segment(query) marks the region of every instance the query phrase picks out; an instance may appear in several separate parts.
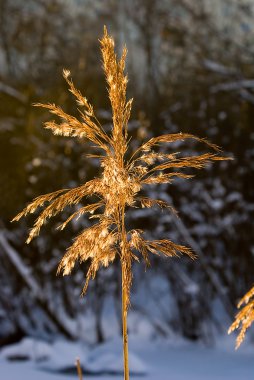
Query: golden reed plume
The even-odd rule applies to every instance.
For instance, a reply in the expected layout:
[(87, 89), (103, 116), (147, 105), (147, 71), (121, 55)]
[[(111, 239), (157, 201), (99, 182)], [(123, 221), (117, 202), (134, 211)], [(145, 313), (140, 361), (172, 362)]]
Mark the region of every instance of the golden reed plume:
[[(194, 259), (195, 255), (190, 249), (166, 239), (150, 241), (144, 239), (142, 230), (126, 230), (125, 221), (126, 207), (138, 207), (149, 208), (153, 206), (165, 207), (174, 212), (173, 208), (164, 201), (138, 196), (142, 188), (147, 185), (170, 183), (176, 178), (188, 178), (193, 177), (178, 171), (184, 168), (203, 168), (208, 162), (229, 159), (218, 155), (221, 149), (205, 140), (187, 133), (169, 134), (152, 138), (138, 148), (130, 158), (126, 159), (128, 148), (128, 133), (127, 128), (131, 110), (132, 100), (126, 100), (127, 77), (124, 72), (127, 51), (124, 47), (122, 57), (118, 60), (114, 50), (114, 40), (109, 35), (105, 27), (104, 34), (100, 42), (104, 68), (112, 110), (113, 125), (110, 133), (106, 133), (96, 117), (92, 106), (84, 96), (75, 87), (72, 81), (68, 70), (63, 70), (63, 75), (69, 87), (69, 91), (73, 94), (79, 107), (80, 118), (78, 119), (65, 113), (62, 108), (53, 104), (35, 104), (38, 106), (46, 108), (60, 119), (58, 123), (54, 121), (46, 122), (45, 127), (57, 135), (86, 138), (101, 150), (101, 154), (96, 156), (100, 161), (102, 170), (100, 176), (89, 181), (74, 189), (65, 189), (38, 197), (12, 220), (18, 221), (22, 217), (34, 212), (39, 208), (47, 204), (39, 216), (30, 232), (27, 243), (40, 233), (40, 229), (47, 219), (52, 217), (60, 212), (67, 206), (77, 204), (91, 196), (98, 201), (92, 204), (87, 204), (71, 215), (59, 228), (63, 229), (73, 218), (77, 218), (86, 213), (91, 214), (90, 218), (97, 219), (97, 223), (81, 232), (75, 239), (73, 244), (68, 248), (59, 265), (58, 272), (68, 276), (77, 261), (82, 262), (90, 259), (90, 265), (87, 272), (83, 295), (87, 289), (90, 279), (94, 278), (99, 268), (108, 266), (112, 261), (118, 258), (121, 262), (122, 274), (122, 309), (124, 364), (124, 379), (129, 380), (127, 321), (127, 314), (130, 298), (130, 290), (132, 278), (132, 260), (139, 260), (138, 252), (149, 265), (149, 254), (159, 254), (169, 257), (174, 257), (184, 254)], [(156, 152), (153, 148), (164, 144), (187, 139), (193, 139), (205, 144), (215, 152), (201, 155), (179, 158), (178, 153), (164, 154)]]
[(238, 308), (242, 307), (242, 308), (238, 313), (235, 318), (235, 320), (230, 327), (228, 331), (229, 334), (239, 328), (240, 332), (236, 340), (236, 350), (240, 346), (244, 339), (247, 330), (251, 325), (254, 321), (254, 285), (244, 296), (240, 301), (237, 306)]

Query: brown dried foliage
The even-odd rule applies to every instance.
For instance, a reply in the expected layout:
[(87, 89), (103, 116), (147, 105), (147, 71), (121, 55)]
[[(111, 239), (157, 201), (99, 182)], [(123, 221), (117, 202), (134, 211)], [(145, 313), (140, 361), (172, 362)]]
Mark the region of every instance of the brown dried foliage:
[(240, 346), (244, 339), (247, 330), (251, 325), (254, 321), (254, 285), (244, 296), (240, 301), (237, 306), (238, 308), (242, 307), (242, 308), (238, 313), (235, 318), (235, 320), (230, 327), (228, 331), (228, 333), (230, 333), (240, 328), (240, 332), (236, 340), (236, 350)]
[[(59, 122), (54, 121), (46, 122), (45, 128), (50, 129), (57, 135), (85, 138), (102, 150), (102, 154), (95, 156), (100, 158), (102, 172), (100, 176), (76, 188), (61, 190), (38, 197), (12, 220), (18, 220), (48, 203), (35, 222), (27, 240), (27, 244), (39, 234), (41, 226), (50, 218), (62, 211), (67, 206), (77, 204), (92, 195), (99, 199), (93, 204), (87, 204), (71, 215), (59, 228), (63, 229), (70, 221), (86, 213), (92, 214), (89, 218), (97, 218), (98, 222), (80, 233), (66, 252), (59, 265), (57, 272), (67, 276), (72, 270), (76, 261), (82, 262), (90, 259), (90, 265), (87, 274), (83, 294), (86, 290), (90, 279), (95, 277), (96, 273), (100, 267), (107, 266), (118, 257), (121, 261), (123, 272), (123, 285), (126, 289), (127, 305), (129, 301), (129, 297), (132, 275), (131, 267), (133, 260), (139, 260), (137, 253), (138, 251), (148, 265), (150, 254), (159, 254), (169, 257), (175, 257), (183, 254), (195, 258), (190, 249), (166, 239), (162, 240), (149, 241), (144, 239), (140, 230), (132, 230), (127, 232), (125, 226), (125, 214), (127, 206), (136, 207), (138, 203), (143, 207), (164, 206), (174, 212), (176, 211), (164, 201), (137, 196), (144, 185), (160, 183), (170, 183), (176, 178), (189, 178), (193, 176), (176, 170), (187, 168), (203, 168), (208, 162), (228, 159), (217, 155), (220, 149), (206, 140), (186, 133), (170, 134), (152, 138), (140, 146), (129, 159), (125, 158), (128, 148), (128, 136), (127, 127), (131, 110), (132, 100), (126, 100), (127, 77), (124, 72), (127, 51), (124, 47), (122, 57), (118, 60), (114, 50), (114, 41), (108, 34), (105, 27), (101, 45), (104, 68), (112, 110), (113, 124), (111, 133), (106, 133), (96, 117), (92, 106), (74, 85), (72, 81), (68, 70), (63, 70), (63, 75), (79, 107), (80, 119), (65, 113), (62, 108), (53, 104), (35, 104), (47, 109), (59, 118)], [(155, 152), (152, 148), (162, 144), (185, 140), (192, 139), (205, 144), (217, 153), (210, 153), (189, 157), (177, 158), (178, 153), (166, 154)], [(93, 215), (95, 211), (99, 212)]]
[[(166, 208), (175, 213), (174, 208), (162, 200), (139, 196), (140, 192), (144, 186), (152, 184), (170, 183), (176, 178), (191, 178), (192, 175), (181, 172), (183, 168), (203, 168), (208, 162), (229, 159), (218, 155), (220, 149), (206, 140), (187, 133), (170, 134), (154, 137), (142, 145), (128, 159), (128, 132), (127, 128), (132, 106), (132, 99), (126, 100), (126, 92), (128, 79), (124, 72), (127, 51), (125, 47), (119, 61), (114, 50), (114, 41), (108, 34), (105, 27), (103, 37), (100, 42), (104, 68), (112, 110), (113, 125), (110, 133), (106, 133), (96, 116), (93, 107), (75, 86), (70, 78), (70, 73), (67, 69), (63, 71), (63, 75), (69, 87), (69, 91), (73, 94), (79, 107), (79, 118), (70, 115), (54, 104), (34, 104), (47, 109), (59, 118), (58, 123), (54, 120), (45, 123), (45, 128), (50, 130), (57, 135), (86, 138), (98, 148), (102, 150), (101, 154), (89, 155), (100, 159), (101, 167), (101, 173), (99, 177), (87, 182), (76, 188), (61, 190), (38, 197), (12, 220), (18, 221), (22, 217), (34, 212), (48, 203), (36, 220), (27, 240), (27, 244), (40, 233), (40, 229), (46, 220), (56, 215), (66, 207), (85, 201), (85, 205), (73, 213), (59, 228), (63, 230), (70, 221), (87, 213), (91, 214), (89, 219), (98, 219), (97, 223), (82, 231), (76, 238), (63, 257), (58, 268), (58, 273), (70, 274), (76, 262), (90, 261), (83, 290), (83, 295), (86, 291), (90, 280), (94, 278), (100, 267), (106, 267), (117, 258), (121, 260), (122, 276), (122, 311), (123, 333), (124, 369), (124, 379), (129, 380), (128, 352), (127, 313), (130, 297), (130, 292), (132, 277), (132, 265), (133, 259), (139, 261), (139, 255), (144, 259), (146, 264), (150, 265), (150, 255), (154, 254), (169, 257), (177, 257), (183, 253), (194, 260), (195, 256), (189, 248), (175, 243), (167, 239), (150, 241), (145, 239), (141, 230), (126, 231), (125, 222), (126, 207), (138, 207), (149, 208), (155, 206)], [(151, 149), (166, 143), (172, 143), (188, 139), (192, 139), (205, 144), (216, 153), (209, 153), (188, 157), (178, 157), (179, 152), (168, 154), (161, 153)], [(96, 203), (87, 203), (88, 196), (92, 196)]]

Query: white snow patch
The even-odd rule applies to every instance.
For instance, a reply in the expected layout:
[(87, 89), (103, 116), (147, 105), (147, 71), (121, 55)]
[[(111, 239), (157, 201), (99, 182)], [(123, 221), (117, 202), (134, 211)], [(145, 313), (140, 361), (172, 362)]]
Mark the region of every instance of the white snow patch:
[[(143, 340), (139, 338), (130, 338), (130, 367), (132, 372), (131, 379), (135, 370), (147, 372), (144, 379), (149, 380), (237, 380), (241, 379), (248, 380), (254, 380), (254, 362), (253, 357), (254, 347), (247, 339), (237, 352), (234, 348), (235, 340), (233, 336), (224, 335), (220, 337), (215, 347), (208, 348), (201, 344), (195, 344), (177, 339), (168, 341), (162, 340)], [(89, 366), (94, 376), (90, 376), (84, 371), (84, 380), (95, 380), (94, 373), (98, 375), (104, 373), (103, 380), (112, 380), (112, 375), (117, 370), (121, 373), (114, 375), (114, 380), (122, 380), (122, 343), (120, 336), (119, 338), (98, 346), (91, 350), (78, 343), (59, 341), (52, 345), (53, 352), (50, 361), (60, 361), (59, 357), (62, 356), (62, 362), (72, 364), (73, 372), (69, 372), (68, 379), (77, 379), (74, 362), (78, 353), (83, 367)], [(65, 372), (61, 374), (51, 371), (40, 371), (39, 363), (33, 361), (19, 362), (7, 361), (0, 355), (0, 380), (7, 380), (62, 380), (67, 379)]]
[[(100, 345), (91, 351), (87, 358), (87, 361), (85, 365), (89, 372), (97, 373), (119, 374), (123, 373), (123, 363), (122, 344), (122, 340), (118, 338), (111, 341)], [(131, 374), (144, 374), (147, 372), (147, 368), (141, 359), (135, 354), (131, 351), (129, 351), (129, 366)]]
[(58, 340), (52, 345), (52, 349), (50, 357), (45, 361), (38, 364), (38, 368), (41, 369), (54, 372), (75, 372), (76, 365), (75, 362), (76, 359), (79, 358), (81, 363), (87, 362), (86, 361), (88, 349), (84, 344), (77, 342), (70, 342), (62, 340)]
[(4, 358), (8, 360), (28, 360), (39, 361), (46, 360), (52, 353), (52, 348), (48, 343), (31, 338), (23, 338), (20, 342), (8, 346), (3, 348), (0, 352), (0, 357)]

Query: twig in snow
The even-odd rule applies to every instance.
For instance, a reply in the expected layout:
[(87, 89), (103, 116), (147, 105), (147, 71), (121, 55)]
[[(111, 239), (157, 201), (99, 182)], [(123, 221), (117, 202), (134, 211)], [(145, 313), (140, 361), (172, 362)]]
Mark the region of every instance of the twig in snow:
[(80, 363), (80, 359), (78, 357), (76, 360), (77, 371), (79, 379), (79, 380), (83, 380), (82, 371)]

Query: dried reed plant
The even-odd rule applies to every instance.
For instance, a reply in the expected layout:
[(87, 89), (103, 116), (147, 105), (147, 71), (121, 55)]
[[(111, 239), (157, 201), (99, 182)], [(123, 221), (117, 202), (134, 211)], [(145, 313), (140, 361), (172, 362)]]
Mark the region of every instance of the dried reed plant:
[[(149, 265), (149, 255), (154, 254), (169, 257), (178, 257), (181, 253), (194, 259), (195, 255), (190, 249), (166, 239), (153, 241), (145, 240), (142, 230), (126, 230), (125, 221), (126, 208), (137, 207), (148, 208), (156, 206), (174, 211), (172, 207), (162, 200), (148, 198), (139, 195), (142, 188), (147, 185), (170, 183), (176, 178), (189, 178), (193, 177), (178, 170), (185, 168), (203, 168), (208, 162), (228, 159), (218, 155), (220, 149), (206, 140), (186, 133), (168, 134), (152, 138), (140, 146), (131, 156), (129, 152), (127, 127), (132, 105), (132, 99), (126, 100), (127, 77), (124, 72), (127, 49), (123, 49), (122, 56), (118, 59), (114, 50), (114, 40), (109, 36), (105, 26), (103, 37), (100, 42), (104, 68), (112, 110), (112, 129), (110, 133), (106, 133), (96, 117), (92, 106), (84, 96), (75, 87), (72, 81), (68, 70), (63, 70), (63, 75), (79, 107), (80, 119), (65, 113), (62, 108), (53, 104), (34, 104), (49, 110), (53, 114), (59, 117), (60, 122), (51, 121), (45, 123), (45, 128), (52, 130), (54, 134), (82, 138), (86, 138), (102, 152), (96, 156), (100, 161), (102, 170), (100, 176), (89, 181), (76, 188), (61, 190), (38, 197), (12, 220), (18, 221), (22, 217), (34, 212), (39, 208), (48, 203), (35, 222), (27, 240), (27, 244), (38, 235), (43, 224), (50, 218), (62, 211), (66, 206), (75, 205), (93, 195), (98, 200), (92, 204), (87, 204), (74, 213), (60, 226), (61, 231), (73, 218), (78, 218), (86, 213), (91, 214), (90, 219), (97, 219), (97, 223), (81, 232), (75, 239), (73, 244), (68, 248), (59, 265), (57, 273), (70, 274), (76, 261), (82, 262), (90, 259), (90, 265), (86, 275), (86, 279), (82, 294), (86, 292), (90, 279), (94, 279), (99, 268), (106, 267), (117, 258), (121, 261), (122, 281), (122, 307), (124, 374), (124, 379), (129, 380), (127, 314), (130, 301), (130, 290), (132, 279), (132, 264), (133, 260), (139, 261), (140, 255)], [(167, 143), (171, 143), (191, 138), (205, 144), (215, 152), (189, 157), (179, 157), (177, 153), (170, 154), (158, 153), (155, 148)]]
[(238, 308), (242, 307), (242, 308), (237, 314), (235, 318), (235, 320), (230, 327), (228, 331), (229, 334), (239, 328), (240, 332), (237, 337), (236, 342), (236, 349), (239, 348), (239, 347), (245, 338), (245, 335), (247, 330), (251, 325), (254, 321), (254, 285), (244, 296), (240, 301), (237, 306)]

